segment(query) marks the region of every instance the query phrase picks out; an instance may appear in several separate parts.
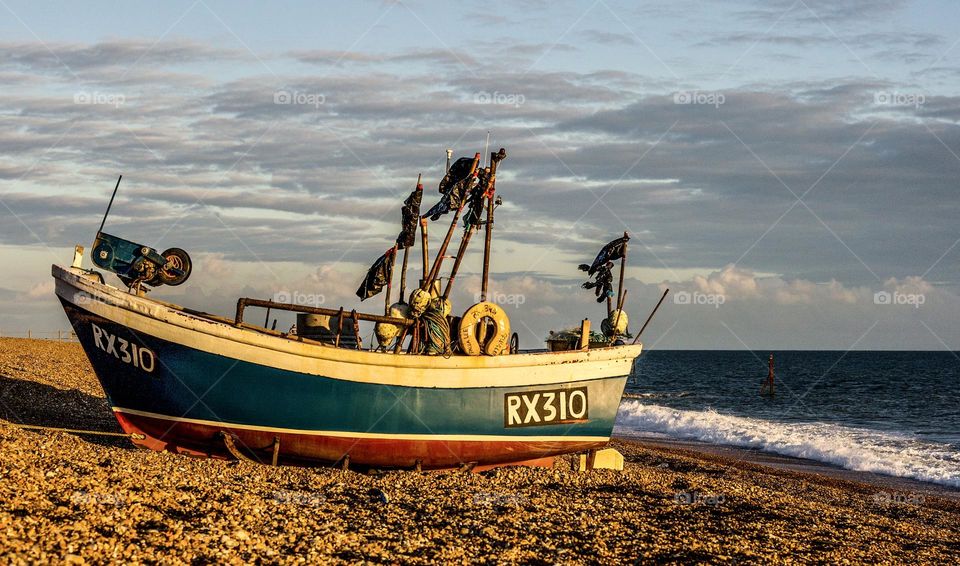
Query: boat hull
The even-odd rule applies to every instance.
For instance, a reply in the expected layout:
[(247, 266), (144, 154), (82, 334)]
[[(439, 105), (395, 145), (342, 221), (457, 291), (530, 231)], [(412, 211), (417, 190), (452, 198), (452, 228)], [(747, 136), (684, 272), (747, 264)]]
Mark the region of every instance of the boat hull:
[(515, 463), (598, 447), (609, 441), (626, 378), (639, 349), (624, 351), (622, 356), (590, 356), (583, 353), (544, 354), (450, 359), (363, 352), (302, 343), (190, 314), (173, 306), (124, 293), (78, 272), (54, 266), (58, 295), (123, 430), (143, 437), (134, 441), (151, 449), (215, 457), (243, 456), (269, 463), (276, 454), (280, 462), (334, 464), (348, 457), (352, 466), (384, 468), (448, 468), (468, 464), (491, 465)]

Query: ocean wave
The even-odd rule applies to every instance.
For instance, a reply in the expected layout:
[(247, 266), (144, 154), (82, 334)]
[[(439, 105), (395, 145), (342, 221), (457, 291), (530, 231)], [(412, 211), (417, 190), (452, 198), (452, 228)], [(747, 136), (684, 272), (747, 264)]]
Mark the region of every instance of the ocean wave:
[(681, 391), (679, 392), (651, 392), (637, 393), (625, 392), (623, 395), (624, 398), (642, 399), (654, 399), (677, 398), (683, 398), (692, 395), (692, 392), (686, 391)]
[(616, 433), (656, 433), (679, 439), (696, 440), (713, 444), (750, 448), (837, 465), (846, 469), (915, 479), (960, 488), (960, 453), (948, 445), (916, 439), (910, 436), (827, 423), (784, 423), (722, 414), (712, 410), (702, 411), (679, 410), (629, 399), (621, 404), (617, 419)]

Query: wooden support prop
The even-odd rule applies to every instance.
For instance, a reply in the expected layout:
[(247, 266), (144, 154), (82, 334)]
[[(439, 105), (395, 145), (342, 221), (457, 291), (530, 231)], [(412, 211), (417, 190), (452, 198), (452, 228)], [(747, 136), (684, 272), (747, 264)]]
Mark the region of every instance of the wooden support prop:
[(585, 350), (589, 348), (590, 338), (590, 332), (591, 324), (589, 319), (583, 319), (581, 327), (580, 349)]
[(236, 445), (238, 442), (243, 443), (234, 434), (224, 431), (220, 431), (220, 435), (229, 453), (236, 459), (240, 461), (244, 461), (250, 463), (262, 464), (262, 462), (251, 458), (244, 454)]
[(341, 465), (341, 469), (344, 471), (349, 471), (350, 459), (349, 453), (343, 456), (343, 457)]
[(278, 466), (278, 461), (280, 445), (280, 441), (279, 437), (275, 436), (273, 442), (273, 446), (271, 462), (271, 466)]
[[(456, 210), (447, 233), (442, 243), (428, 277), (423, 282), (422, 289), (429, 290), (433, 282), (438, 276), (446, 251), (463, 209), (467, 198), (463, 198), (459, 206)], [(474, 176), (480, 159), (480, 154), (476, 153), (468, 176)]]
[(656, 306), (650, 314), (631, 344), (636, 344), (643, 332), (646, 328), (654, 316), (669, 292), (669, 288), (664, 290), (664, 292)]
[(485, 228), (485, 236), (482, 277), (481, 302), (487, 301), (492, 236), (494, 221), (496, 172), (500, 161), (506, 158), (506, 152), (503, 147), (496, 153), (491, 153), (490, 158), (490, 165), (489, 186), (486, 192), (487, 206)]

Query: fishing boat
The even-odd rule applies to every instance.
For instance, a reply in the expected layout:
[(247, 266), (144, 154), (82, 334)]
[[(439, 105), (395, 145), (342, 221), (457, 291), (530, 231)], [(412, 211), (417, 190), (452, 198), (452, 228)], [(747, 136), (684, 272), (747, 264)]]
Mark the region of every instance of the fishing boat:
[[(393, 261), (387, 262), (389, 282), (384, 316), (240, 297), (234, 319), (213, 315), (148, 297), (143, 284), (162, 280), (155, 269), (140, 279), (125, 264), (124, 288), (107, 284), (101, 271), (85, 268), (80, 245), (71, 266), (53, 265), (54, 289), (102, 386), (120, 426), (140, 447), (195, 456), (244, 459), (273, 464), (336, 465), (353, 468), (474, 469), (513, 464), (547, 464), (557, 455), (599, 449), (609, 441), (626, 381), (643, 345), (614, 340), (600, 346), (587, 340), (551, 351), (520, 351), (509, 333), (509, 323), (499, 306), (483, 300), (467, 309), (463, 317), (450, 317), (448, 293), (463, 253), (459, 253), (445, 293), (435, 280), (461, 210), (469, 205), (465, 197), (450, 207), (456, 214), (432, 268), (428, 264), (426, 217), (410, 211), (422, 233), (424, 278), (405, 302), (406, 252), (400, 302), (389, 303)], [(281, 332), (243, 320), (249, 308), (291, 311), (304, 326), (313, 318), (326, 319), (328, 334), (299, 331)], [(483, 188), (488, 251), (494, 205), (493, 181), (501, 150), (478, 175), (479, 154), (475, 155), (466, 188)], [(363, 348), (357, 328), (361, 322), (377, 324), (378, 347)], [(483, 223), (466, 227), (464, 238), (484, 227)], [(484, 296), (490, 257), (484, 256)], [(454, 324), (438, 337), (434, 326)], [(156, 269), (183, 268), (180, 261)], [(370, 273), (360, 291), (369, 291)], [(584, 321), (584, 336), (589, 336), (589, 321)]]

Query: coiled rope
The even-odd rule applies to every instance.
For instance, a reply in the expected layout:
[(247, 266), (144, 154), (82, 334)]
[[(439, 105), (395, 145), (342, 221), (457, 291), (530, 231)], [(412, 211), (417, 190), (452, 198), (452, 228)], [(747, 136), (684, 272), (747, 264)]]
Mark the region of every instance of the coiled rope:
[(431, 307), (426, 310), (421, 317), (424, 322), (426, 329), (426, 355), (441, 355), (448, 357), (452, 355), (450, 330), (449, 322), (441, 309)]

